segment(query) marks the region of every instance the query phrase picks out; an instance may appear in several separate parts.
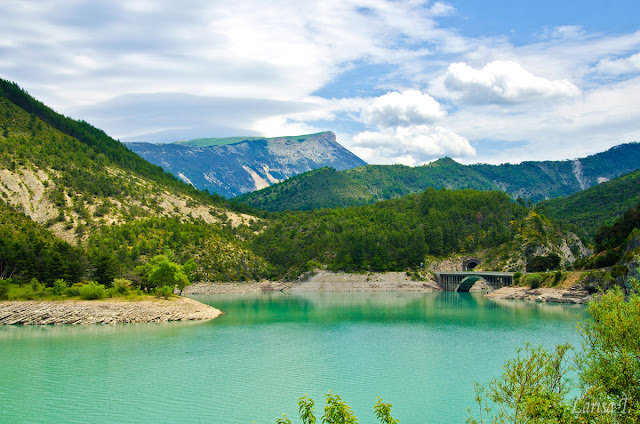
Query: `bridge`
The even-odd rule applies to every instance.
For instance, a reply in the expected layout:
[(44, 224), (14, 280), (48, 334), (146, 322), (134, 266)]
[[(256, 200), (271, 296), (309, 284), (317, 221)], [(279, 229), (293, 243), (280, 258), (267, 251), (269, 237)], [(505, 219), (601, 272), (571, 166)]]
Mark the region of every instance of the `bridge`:
[(447, 291), (464, 292), (468, 292), (473, 285), (478, 281), (482, 280), (493, 290), (513, 284), (513, 277), (514, 273), (506, 272), (479, 272), (463, 271), (461, 272), (445, 272), (435, 273), (437, 281), (442, 288)]

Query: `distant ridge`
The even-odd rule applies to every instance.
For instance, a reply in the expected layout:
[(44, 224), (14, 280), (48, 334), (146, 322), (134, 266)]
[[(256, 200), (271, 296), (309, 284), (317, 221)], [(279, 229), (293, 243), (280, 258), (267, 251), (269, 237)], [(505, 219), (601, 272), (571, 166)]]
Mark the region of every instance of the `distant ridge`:
[(177, 141), (172, 144), (174, 144), (204, 147), (208, 147), (247, 142), (263, 140), (270, 140), (285, 139), (293, 141), (303, 142), (310, 138), (323, 134), (323, 132), (318, 133), (284, 137), (272, 137), (268, 138), (262, 137), (247, 137), (241, 136), (217, 138), (203, 138), (186, 141)]
[(229, 198), (233, 197), (272, 185), (304, 172), (327, 166), (342, 170), (366, 165), (366, 163), (338, 143), (333, 132), (323, 132), (314, 134), (267, 138), (248, 138), (244, 137), (210, 138), (179, 142), (169, 144), (127, 143), (128, 147), (148, 161), (155, 164), (197, 188)]
[(570, 195), (640, 168), (640, 144), (635, 142), (615, 146), (604, 152), (575, 160), (526, 162), (516, 165), (511, 164), (495, 165), (480, 164), (476, 165), (462, 165), (447, 157), (423, 166), (413, 167), (398, 165), (372, 165), (341, 171), (330, 169), (316, 170), (256, 192), (241, 196), (237, 199), (254, 207), (272, 211), (292, 210), (305, 210), (363, 205), (423, 191), (428, 187), (454, 189), (499, 190), (506, 192), (513, 198), (529, 199), (533, 202)]

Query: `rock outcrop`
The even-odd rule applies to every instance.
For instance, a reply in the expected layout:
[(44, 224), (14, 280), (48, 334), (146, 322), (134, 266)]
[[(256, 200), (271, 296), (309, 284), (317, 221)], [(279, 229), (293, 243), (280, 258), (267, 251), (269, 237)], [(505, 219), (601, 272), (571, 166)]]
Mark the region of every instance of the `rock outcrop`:
[(486, 297), (496, 299), (523, 300), (547, 303), (587, 304), (592, 298), (590, 294), (582, 285), (577, 285), (568, 289), (558, 288), (540, 288), (532, 289), (528, 287), (520, 287), (510, 286), (501, 288), (486, 295)]

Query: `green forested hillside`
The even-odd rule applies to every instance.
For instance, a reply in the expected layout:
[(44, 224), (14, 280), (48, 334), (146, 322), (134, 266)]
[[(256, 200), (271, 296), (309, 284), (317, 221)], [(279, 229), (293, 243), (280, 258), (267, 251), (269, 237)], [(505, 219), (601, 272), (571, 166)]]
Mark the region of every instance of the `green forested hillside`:
[(461, 165), (449, 158), (441, 159), (430, 164), (412, 168), (400, 165), (371, 165), (342, 171), (328, 170), (319, 170), (303, 174), (267, 188), (235, 198), (254, 207), (271, 211), (294, 210), (308, 210), (329, 207), (343, 207), (367, 204), (425, 190), (429, 187), (454, 189), (503, 190), (513, 198), (527, 198), (535, 202), (555, 197), (566, 196), (637, 169), (640, 162), (640, 143), (630, 143), (611, 148), (605, 152), (574, 161), (558, 161), (526, 162), (516, 165)]
[(227, 210), (232, 204), (217, 196), (198, 191), (144, 160), (118, 142), (88, 124), (61, 116), (34, 99), (14, 84), (0, 80), (0, 197), (38, 222), (50, 228), (58, 235), (69, 241), (81, 240), (89, 230), (105, 223), (122, 222), (141, 217), (191, 215), (200, 217), (209, 222), (216, 221), (217, 210)]
[(429, 187), (435, 188), (489, 190), (499, 190), (498, 186), (485, 178), (469, 171), (466, 167), (448, 158), (444, 158), (428, 165), (414, 168), (402, 165), (370, 165), (343, 171), (337, 171), (331, 168), (324, 168), (299, 175), (279, 184), (235, 198), (239, 202), (244, 202), (254, 207), (271, 211), (298, 210), (306, 210), (364, 205), (423, 191)]
[[(158, 254), (173, 253), (177, 259), (203, 257), (197, 275), (207, 279), (245, 279), (265, 266), (248, 251), (241, 236), (256, 218), (231, 211), (232, 204), (219, 197), (200, 192), (145, 161), (118, 142), (88, 124), (63, 117), (32, 98), (14, 84), (0, 80), (0, 196), (3, 218), (1, 262), (3, 266), (3, 277), (13, 274), (14, 280), (22, 281), (34, 277), (49, 284), (58, 277), (73, 282), (92, 278), (109, 283), (107, 276), (122, 275), (135, 276), (135, 267)], [(143, 252), (121, 261), (122, 252), (128, 249)], [(215, 252), (227, 252), (225, 261), (214, 262)]]
[(42, 282), (51, 282), (56, 279), (63, 278), (69, 281), (79, 281), (86, 272), (88, 263), (83, 251), (55, 237), (52, 233), (23, 214), (16, 211), (0, 200), (0, 279), (16, 278), (25, 281), (35, 278)]
[(536, 207), (541, 213), (562, 223), (567, 228), (586, 239), (590, 240), (600, 226), (611, 223), (626, 211), (640, 202), (640, 170), (638, 170), (566, 197), (562, 198), (552, 199), (538, 203)]
[(408, 195), (402, 198), (365, 206), (304, 212), (290, 212), (278, 215), (263, 232), (255, 236), (251, 243), (257, 253), (270, 262), (276, 275), (296, 275), (307, 267), (311, 268), (316, 263), (328, 265), (329, 269), (351, 271), (373, 270), (378, 271), (392, 270), (396, 271), (419, 266), (427, 254), (437, 256), (480, 249), (501, 244), (512, 239), (515, 230), (512, 222), (525, 217), (529, 211), (524, 207), (517, 205), (505, 193), (468, 190), (453, 191), (429, 189), (423, 193)]

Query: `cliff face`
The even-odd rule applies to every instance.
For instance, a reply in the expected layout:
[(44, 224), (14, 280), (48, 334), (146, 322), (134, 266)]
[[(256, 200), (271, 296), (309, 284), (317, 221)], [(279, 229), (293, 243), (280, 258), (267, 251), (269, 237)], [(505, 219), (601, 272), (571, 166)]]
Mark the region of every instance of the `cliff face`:
[(204, 146), (191, 145), (187, 143), (171, 144), (127, 143), (129, 148), (150, 162), (160, 166), (198, 189), (209, 191), (227, 197), (234, 197), (241, 194), (264, 188), (298, 174), (323, 167), (330, 167), (340, 170), (366, 165), (367, 164), (338, 143), (333, 132), (326, 132), (302, 137), (283, 137), (267, 139), (249, 140), (224, 145)]

